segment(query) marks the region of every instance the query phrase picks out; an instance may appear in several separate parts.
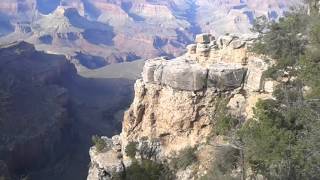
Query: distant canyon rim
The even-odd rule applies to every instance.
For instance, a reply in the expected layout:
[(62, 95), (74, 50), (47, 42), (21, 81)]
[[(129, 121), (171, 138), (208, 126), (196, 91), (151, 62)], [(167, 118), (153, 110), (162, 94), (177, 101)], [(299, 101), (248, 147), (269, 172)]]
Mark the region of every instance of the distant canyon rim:
[(36, 48), (50, 53), (66, 55), (80, 69), (96, 69), (114, 63), (152, 58), (165, 55), (171, 57), (181, 55), (184, 51), (185, 46), (193, 41), (195, 35), (204, 32), (219, 35), (227, 33), (235, 33), (239, 34), (250, 33), (250, 28), (255, 18), (264, 15), (271, 20), (278, 20), (290, 6), (297, 4), (298, 0), (233, 0), (229, 1), (221, 0), (169, 0), (165, 1), (133, 0), (54, 0), (50, 1), (44, 0), (1, 0), (0, 5), (0, 44), (23, 40), (35, 44)]

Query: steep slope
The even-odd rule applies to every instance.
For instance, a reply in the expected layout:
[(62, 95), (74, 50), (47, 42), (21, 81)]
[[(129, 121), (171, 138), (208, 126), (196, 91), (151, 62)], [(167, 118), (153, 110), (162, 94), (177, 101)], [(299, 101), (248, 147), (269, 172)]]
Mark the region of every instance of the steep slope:
[[(88, 153), (91, 143), (91, 136), (97, 134), (106, 134), (110, 136), (119, 133), (124, 110), (128, 107), (132, 99), (134, 79), (137, 75), (132, 72), (117, 77), (110, 67), (97, 72), (86, 71), (87, 75), (79, 76), (73, 64), (63, 56), (50, 54), (35, 50), (34, 46), (25, 42), (19, 42), (0, 47), (0, 73), (1, 77), (0, 84), (0, 178), (9, 176), (13, 179), (18, 179), (23, 176), (32, 179), (62, 180), (77, 179), (85, 179), (87, 175), (87, 169), (90, 159)], [(118, 69), (123, 69), (125, 64), (118, 64)], [(137, 70), (141, 65), (137, 64)]]
[(73, 138), (71, 125), (73, 121), (69, 111), (69, 96), (67, 91), (61, 84), (64, 78), (70, 78), (76, 75), (75, 67), (62, 56), (50, 55), (40, 52), (35, 51), (34, 46), (24, 42), (23, 42), (0, 48), (0, 72), (1, 76), (0, 85), (0, 97), (1, 101), (0, 112), (0, 158), (8, 167), (8, 171), (14, 175), (22, 175), (26, 172), (30, 172), (55, 163), (57, 159), (61, 158), (70, 146), (68, 145)]

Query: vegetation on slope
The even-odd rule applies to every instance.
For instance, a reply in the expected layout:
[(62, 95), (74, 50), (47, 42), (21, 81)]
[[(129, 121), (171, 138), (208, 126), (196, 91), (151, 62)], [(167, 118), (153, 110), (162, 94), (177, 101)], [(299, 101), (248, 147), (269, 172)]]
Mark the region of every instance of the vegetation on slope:
[[(129, 180), (137, 180), (135, 179), (143, 180), (147, 180), (170, 179), (174, 179), (173, 173), (171, 171), (165, 163), (161, 163), (156, 161), (156, 155), (157, 147), (156, 145), (157, 141), (152, 139), (150, 143), (146, 140), (142, 140), (140, 143), (134, 142), (129, 142), (125, 149), (126, 155), (131, 158), (132, 162), (130, 166), (125, 169), (125, 171), (119, 174), (116, 174), (114, 179)], [(137, 154), (140, 158), (135, 158)]]
[[(217, 118), (215, 130), (217, 135), (222, 135), (227, 136), (231, 144), (232, 149), (235, 153), (231, 156), (216, 155), (219, 157), (235, 157), (230, 159), (227, 158), (222, 161), (215, 161), (211, 169), (203, 179), (235, 179), (257, 178), (262, 176), (268, 179), (290, 180), (299, 179), (319, 179), (320, 161), (320, 64), (320, 21), (319, 8), (315, 0), (310, 0), (305, 3), (310, 3), (310, 11), (304, 8), (298, 9), (294, 9), (283, 18), (276, 22), (268, 22), (266, 17), (259, 17), (253, 27), (253, 31), (259, 33), (259, 38), (252, 47), (252, 51), (265, 56), (277, 62), (265, 73), (265, 77), (272, 78), (280, 83), (279, 84), (273, 94), (274, 99), (264, 100), (259, 101), (254, 109), (254, 117), (241, 125), (237, 125), (235, 130), (233, 124), (234, 120), (226, 117), (230, 117), (227, 112), (221, 111), (223, 116)], [(240, 177), (233, 173), (235, 169), (240, 173)]]
[(184, 170), (190, 165), (197, 161), (197, 158), (195, 153), (196, 149), (195, 147), (187, 147), (183, 149), (182, 149), (176, 157), (172, 158), (170, 165), (172, 166), (172, 169), (179, 170)]
[[(242, 170), (242, 179), (249, 176), (255, 178), (262, 175), (268, 179), (318, 179), (320, 166), (320, 100), (320, 20), (318, 6), (310, 6), (312, 10), (308, 12), (304, 9), (294, 10), (283, 18), (276, 22), (268, 22), (262, 17), (257, 20), (253, 30), (261, 34), (252, 49), (254, 52), (259, 53), (276, 60), (276, 63), (265, 75), (281, 82), (274, 92), (274, 99), (259, 101), (254, 109), (254, 117), (237, 130), (235, 145), (240, 150), (238, 164)], [(315, 1), (310, 0), (308, 3), (314, 4)]]
[(100, 136), (99, 136), (96, 135), (92, 136), (92, 141), (97, 151), (98, 152), (102, 152), (107, 146), (106, 141), (105, 143), (105, 139), (104, 141)]

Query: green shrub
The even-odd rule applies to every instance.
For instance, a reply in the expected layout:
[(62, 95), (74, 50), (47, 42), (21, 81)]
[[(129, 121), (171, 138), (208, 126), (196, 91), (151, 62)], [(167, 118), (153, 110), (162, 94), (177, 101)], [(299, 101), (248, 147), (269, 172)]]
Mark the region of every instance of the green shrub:
[(153, 138), (150, 140), (147, 139), (147, 137), (142, 137), (140, 141), (138, 152), (142, 160), (143, 159), (147, 159), (151, 160), (151, 159), (155, 160), (157, 159), (157, 155), (159, 151), (159, 139)]
[(151, 160), (145, 159), (140, 162), (134, 159), (131, 165), (132, 166), (127, 167), (126, 171), (122, 174), (115, 175), (113, 179), (130, 180), (160, 180), (158, 179), (168, 180), (175, 179), (173, 174), (168, 167), (164, 164), (158, 163)]
[(215, 153), (214, 155), (216, 158), (211, 166), (211, 168), (206, 176), (202, 177), (201, 180), (209, 180), (213, 179), (222, 180), (233, 180), (240, 179), (239, 177), (235, 177), (231, 175), (233, 170), (237, 168), (237, 166), (239, 159), (240, 155), (238, 150), (230, 146), (223, 146), (217, 148)]
[(234, 128), (235, 128), (238, 123), (239, 123), (237, 119), (232, 117), (228, 111), (227, 105), (228, 101), (229, 100), (225, 97), (219, 97), (221, 98), (217, 99), (217, 102), (213, 119), (215, 120), (214, 125), (214, 134), (217, 135), (226, 135)]
[(179, 152), (178, 156), (172, 159), (171, 162), (172, 167), (176, 170), (183, 169), (183, 170), (187, 168), (188, 166), (197, 161), (197, 158), (195, 152), (196, 148), (188, 147)]
[(218, 135), (227, 135), (230, 130), (231, 130), (238, 124), (238, 120), (234, 118), (230, 115), (226, 115), (224, 116), (219, 118), (216, 123), (214, 128), (215, 130), (215, 134)]
[(275, 80), (282, 75), (281, 71), (279, 71), (278, 67), (274, 65), (275, 66), (270, 67), (265, 71), (263, 73), (263, 78), (270, 78), (274, 80)]
[[(307, 105), (300, 102), (299, 98), (296, 97), (292, 99), (288, 97), (290, 93), (288, 92), (283, 100), (282, 99), (283, 95), (276, 95), (280, 99), (272, 100), (262, 100), (258, 102), (254, 110), (254, 119), (251, 120), (240, 129), (239, 134), (244, 144), (244, 154), (247, 163), (255, 174), (260, 174), (270, 179), (313, 179), (319, 175), (317, 170), (320, 166), (319, 155), (319, 132), (320, 123), (319, 118), (319, 112), (315, 111)], [(287, 102), (293, 103), (291, 106), (283, 106)], [(309, 160), (305, 161), (307, 156)]]
[(97, 152), (101, 152), (105, 149), (107, 145), (105, 141), (100, 137), (96, 135), (92, 136), (92, 141), (93, 143), (96, 148)]
[(125, 151), (126, 155), (130, 157), (132, 159), (134, 159), (137, 151), (137, 142), (129, 142), (125, 149)]

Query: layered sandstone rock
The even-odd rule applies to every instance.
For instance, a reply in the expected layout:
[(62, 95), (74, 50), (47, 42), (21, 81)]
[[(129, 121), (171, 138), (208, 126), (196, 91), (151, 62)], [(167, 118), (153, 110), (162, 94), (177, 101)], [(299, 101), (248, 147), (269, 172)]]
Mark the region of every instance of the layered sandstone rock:
[(142, 74), (143, 81), (147, 83), (152, 83), (162, 85), (166, 85), (176, 89), (190, 91), (196, 91), (214, 87), (218, 89), (233, 89), (239, 87), (243, 81), (247, 69), (238, 64), (234, 64), (220, 63), (213, 64), (206, 67), (202, 66), (198, 63), (182, 58), (178, 58), (170, 61), (166, 61), (161, 59), (155, 58), (157, 59), (149, 60), (146, 62), (144, 70)]
[[(198, 147), (199, 157), (202, 152), (209, 152), (209, 146), (205, 145), (208, 138), (211, 134), (216, 120), (216, 110), (221, 101), (227, 101), (226, 109), (234, 116), (242, 120), (252, 116), (252, 108), (259, 99), (270, 98), (275, 83), (263, 80), (263, 73), (270, 65), (262, 59), (247, 51), (247, 46), (252, 42), (247, 38), (228, 35), (217, 38), (209, 34), (201, 34), (196, 37), (196, 43), (187, 47), (188, 52), (183, 56), (170, 60), (163, 58), (157, 58), (146, 61), (142, 74), (142, 79), (137, 80), (135, 84), (135, 99), (124, 116), (123, 127), (119, 142), (121, 150), (117, 148), (103, 153), (99, 159), (96, 155), (91, 155), (92, 161), (100, 166), (92, 166), (87, 179), (94, 180), (99, 177), (97, 167), (101, 168), (111, 174), (109, 164), (119, 164), (119, 160), (123, 162), (124, 167), (130, 165), (130, 159), (124, 154), (126, 145), (130, 142), (139, 142), (148, 141), (157, 151), (155, 159), (160, 161), (169, 160), (175, 154), (187, 147)], [(197, 165), (193, 165), (191, 169), (197, 169), (198, 174), (193, 174), (190, 168), (177, 174), (177, 179), (190, 179), (203, 175), (213, 159), (204, 160)], [(107, 159), (102, 156), (108, 156), (115, 155)], [(93, 148), (89, 153), (96, 153)], [(113, 160), (117, 154), (118, 160)], [(189, 176), (183, 176), (188, 171)], [(221, 144), (223, 141), (217, 140)]]

